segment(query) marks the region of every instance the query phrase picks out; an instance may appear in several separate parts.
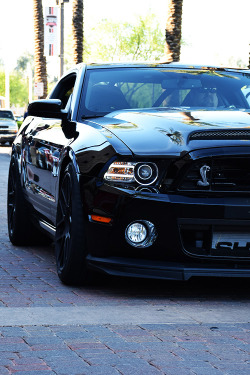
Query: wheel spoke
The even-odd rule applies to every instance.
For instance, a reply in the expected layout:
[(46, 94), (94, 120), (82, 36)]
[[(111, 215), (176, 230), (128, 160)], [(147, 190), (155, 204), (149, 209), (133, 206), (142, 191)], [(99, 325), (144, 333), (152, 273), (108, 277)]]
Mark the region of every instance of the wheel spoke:
[(61, 267), (63, 266), (64, 254), (64, 244), (65, 238), (63, 237), (59, 247), (59, 251), (57, 255), (58, 259), (58, 263), (60, 266)]
[(68, 207), (68, 204), (66, 194), (66, 188), (63, 189), (63, 187), (61, 192), (62, 202), (62, 206)]
[(66, 234), (66, 229), (64, 228), (63, 227), (60, 231), (60, 233), (57, 233), (56, 237), (56, 241), (59, 242), (63, 242), (61, 241), (65, 238)]
[(15, 200), (16, 192), (15, 185), (16, 187), (15, 180), (13, 171), (14, 165), (12, 162), (9, 173), (8, 192), (8, 220), (10, 231), (11, 232), (13, 232), (14, 225), (15, 219)]
[(13, 198), (15, 194), (14, 190), (8, 192), (8, 197), (13, 199)]
[(66, 236), (65, 238), (64, 245), (64, 265), (66, 262), (69, 254), (70, 242), (70, 237)]
[(13, 205), (9, 211), (9, 220), (10, 230), (12, 231), (14, 226), (15, 214), (15, 208)]
[(59, 268), (63, 269), (67, 261), (69, 254), (70, 244), (71, 238), (70, 240), (71, 214), (71, 197), (72, 189), (71, 176), (68, 174), (66, 174), (63, 179), (60, 192), (58, 205), (57, 222), (57, 231), (56, 235), (57, 251), (57, 257)]

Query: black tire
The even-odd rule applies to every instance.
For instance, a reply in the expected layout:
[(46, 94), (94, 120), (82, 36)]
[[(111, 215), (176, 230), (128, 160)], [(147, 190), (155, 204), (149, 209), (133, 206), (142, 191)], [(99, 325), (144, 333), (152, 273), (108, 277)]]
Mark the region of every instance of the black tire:
[(86, 220), (84, 219), (80, 194), (80, 190), (76, 174), (75, 169), (72, 163), (69, 163), (64, 172), (60, 186), (56, 223), (56, 228), (55, 249), (57, 269), (58, 275), (62, 282), (69, 285), (78, 285), (89, 284), (92, 280), (91, 271), (87, 268), (86, 261), (87, 252), (85, 231), (86, 227)]
[(25, 200), (20, 180), (19, 175), (17, 163), (14, 155), (11, 159), (9, 170), (8, 185), (7, 208), (8, 224), (8, 228), (9, 238), (13, 245), (20, 246), (26, 245), (30, 245), (34, 243), (34, 239), (38, 231), (34, 227), (31, 222), (28, 209), (26, 200)]

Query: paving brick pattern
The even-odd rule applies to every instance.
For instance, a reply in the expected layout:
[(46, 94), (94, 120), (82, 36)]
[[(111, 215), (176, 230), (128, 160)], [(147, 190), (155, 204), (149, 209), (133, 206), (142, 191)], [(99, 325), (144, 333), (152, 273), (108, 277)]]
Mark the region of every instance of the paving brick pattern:
[(249, 375), (249, 353), (250, 347), (249, 324), (220, 325), (213, 327), (206, 325), (200, 326), (169, 324), (152, 324), (154, 325), (120, 326), (109, 325), (105, 326), (76, 326), (44, 326), (2, 327), (0, 331), (0, 374), (63, 374), (67, 375), (80, 374), (132, 374), (160, 374), (174, 375), (179, 374), (194, 374), (201, 375), (226, 374), (231, 375), (240, 374)]
[(82, 375), (86, 374), (103, 375), (215, 375), (250, 375), (250, 310), (248, 321), (228, 323), (223, 322), (223, 309), (236, 314), (249, 305), (249, 292), (250, 282), (246, 280), (202, 280), (185, 283), (133, 280), (103, 279), (102, 284), (86, 288), (64, 286), (56, 276), (53, 246), (43, 247), (18, 248), (11, 245), (7, 236), (6, 213), (6, 194), (7, 172), (10, 148), (0, 146), (0, 312), (8, 310), (10, 317), (15, 308), (21, 308), (23, 315), (30, 307), (50, 308), (89, 306), (137, 307), (143, 309), (149, 306), (155, 306), (158, 311), (175, 306), (184, 311), (208, 311), (217, 306), (221, 309), (220, 324), (211, 324), (195, 321), (191, 324), (180, 323), (177, 315), (175, 323), (135, 324), (111, 324), (11, 325), (7, 324), (0, 326), (0, 375), (10, 374), (25, 375)]

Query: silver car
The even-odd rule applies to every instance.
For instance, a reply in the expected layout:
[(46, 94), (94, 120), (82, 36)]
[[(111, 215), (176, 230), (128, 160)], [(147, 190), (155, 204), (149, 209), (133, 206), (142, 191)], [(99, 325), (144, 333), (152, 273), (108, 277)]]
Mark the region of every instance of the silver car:
[(4, 144), (7, 142), (12, 143), (17, 135), (18, 129), (17, 123), (11, 110), (1, 109), (0, 110), (0, 144)]

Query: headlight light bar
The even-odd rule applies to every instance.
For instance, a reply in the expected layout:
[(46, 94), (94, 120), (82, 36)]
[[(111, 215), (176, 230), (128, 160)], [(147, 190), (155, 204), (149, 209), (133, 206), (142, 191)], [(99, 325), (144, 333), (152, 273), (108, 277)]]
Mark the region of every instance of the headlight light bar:
[(134, 170), (136, 163), (130, 162), (115, 162), (110, 165), (110, 166), (107, 172), (105, 173), (104, 178), (105, 180), (110, 181), (130, 182), (130, 183), (135, 181), (134, 174)]

